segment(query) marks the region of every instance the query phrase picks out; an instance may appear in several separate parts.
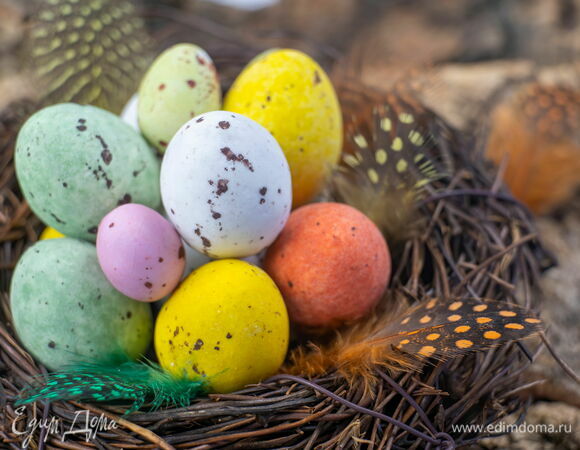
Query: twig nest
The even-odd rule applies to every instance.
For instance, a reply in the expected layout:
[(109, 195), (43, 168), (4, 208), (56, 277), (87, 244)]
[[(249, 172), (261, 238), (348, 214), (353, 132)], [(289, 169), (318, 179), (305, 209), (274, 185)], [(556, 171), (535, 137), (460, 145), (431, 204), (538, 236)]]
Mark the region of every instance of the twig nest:
[(388, 247), (381, 233), (371, 220), (357, 210), (347, 205), (336, 203), (316, 203), (301, 207), (292, 213), (286, 226), (276, 241), (268, 250), (265, 261), (265, 269), (271, 275), (283, 294), (292, 321), (298, 325), (326, 329), (363, 317), (375, 306), (383, 294), (390, 277), (391, 261)]

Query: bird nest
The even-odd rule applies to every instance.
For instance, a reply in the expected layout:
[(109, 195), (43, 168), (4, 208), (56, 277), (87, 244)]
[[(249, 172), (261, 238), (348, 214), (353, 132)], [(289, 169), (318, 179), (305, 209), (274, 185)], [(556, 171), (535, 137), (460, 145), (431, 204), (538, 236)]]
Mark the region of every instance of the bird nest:
[[(150, 411), (144, 410), (125, 416), (123, 405), (83, 404), (72, 402), (40, 403), (18, 408), (14, 403), (19, 391), (36, 376), (47, 372), (20, 345), (12, 327), (9, 302), (9, 281), (15, 264), (27, 245), (36, 240), (41, 225), (23, 200), (14, 174), (13, 151), (14, 138), (22, 118), (33, 108), (25, 103), (13, 105), (3, 112), (0, 123), (1, 151), (0, 212), (2, 224), (0, 231), (1, 297), (0, 352), (2, 428), (0, 434), (5, 445), (16, 449), (27, 442), (33, 447), (80, 448), (214, 448), (344, 448), (398, 448), (449, 447), (469, 444), (488, 434), (485, 429), (459, 429), (457, 425), (467, 424), (490, 425), (510, 414), (524, 411), (524, 402), (517, 394), (522, 388), (522, 374), (530, 364), (534, 350), (521, 343), (514, 343), (441, 361), (429, 361), (420, 372), (385, 372), (379, 365), (374, 369), (379, 381), (369, 390), (362, 380), (348, 382), (335, 370), (314, 378), (283, 374), (231, 394), (211, 394), (193, 401), (189, 407)], [(490, 298), (538, 310), (531, 294), (534, 285), (550, 260), (538, 243), (534, 225), (527, 210), (504, 191), (497, 179), (461, 145), (450, 145), (448, 151), (455, 169), (451, 176), (436, 181), (420, 202), (420, 211), (429, 219), (424, 229), (402, 242), (394, 255), (394, 273), (389, 290), (414, 302), (426, 297), (473, 297)], [(81, 428), (77, 412), (87, 410), (96, 425), (93, 435), (64, 433)]]
[[(533, 360), (533, 344), (512, 343), (447, 359), (425, 361), (421, 371), (388, 371), (380, 364), (372, 369), (378, 381), (370, 385), (363, 379), (346, 380), (341, 372), (331, 369), (322, 375), (307, 378), (306, 374), (281, 374), (231, 394), (210, 394), (193, 401), (186, 407), (148, 411), (147, 405), (138, 412), (125, 415), (129, 406), (67, 402), (39, 402), (26, 406), (14, 405), (21, 390), (46, 372), (19, 343), (11, 321), (9, 287), (14, 266), (27, 246), (37, 240), (42, 225), (22, 198), (15, 175), (13, 157), (15, 137), (23, 120), (38, 107), (30, 102), (10, 104), (0, 115), (0, 399), (1, 437), (6, 447), (59, 448), (335, 448), (448, 448), (470, 444), (489, 434), (484, 426), (496, 423), (509, 414), (525, 411), (525, 402), (518, 394), (522, 389), (522, 374)], [(489, 298), (538, 311), (531, 294), (542, 271), (551, 264), (551, 259), (540, 246), (530, 213), (504, 190), (494, 173), (469, 151), (462, 138), (426, 108), (422, 114), (434, 139), (435, 150), (442, 148), (453, 170), (445, 177), (433, 180), (419, 201), (418, 210), (426, 223), (392, 247), (394, 272), (389, 289), (389, 298), (405, 298), (409, 307), (427, 298)], [(213, 53), (219, 72), (229, 81), (256, 51), (251, 50), (241, 61), (238, 49), (233, 56), (226, 51)], [(357, 107), (370, 111), (380, 95), (359, 95), (355, 95)], [(354, 119), (345, 115), (345, 129), (360, 129), (360, 121), (368, 121), (363, 111)], [(329, 189), (331, 200), (346, 201), (333, 188)], [(347, 105), (352, 99), (350, 90), (340, 90)], [(468, 429), (457, 426), (473, 424), (484, 427)], [(86, 429), (87, 417), (92, 421), (89, 435)], [(387, 95), (380, 101), (393, 102)]]

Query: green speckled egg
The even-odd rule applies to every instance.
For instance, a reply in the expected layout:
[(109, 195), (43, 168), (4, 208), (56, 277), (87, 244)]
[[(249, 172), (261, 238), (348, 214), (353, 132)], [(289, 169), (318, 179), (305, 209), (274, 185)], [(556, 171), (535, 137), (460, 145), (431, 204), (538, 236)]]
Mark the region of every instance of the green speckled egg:
[(138, 118), (139, 126), (143, 134), (160, 152), (164, 152), (170, 140), (181, 126), (193, 117), (205, 112), (221, 109), (221, 90), (214, 64), (209, 55), (201, 48), (192, 44), (178, 44), (166, 50), (155, 60), (143, 78), (139, 91)]
[(132, 300), (115, 290), (102, 273), (98, 263), (95, 247), (91, 243), (69, 238), (62, 238), (38, 242), (27, 250), (18, 262), (13, 276), (11, 288), (11, 308), (15, 329), (25, 348), (39, 361), (49, 368), (55, 370), (80, 361), (85, 362), (106, 363), (121, 352), (134, 359), (146, 351), (152, 336), (152, 316), (149, 304)]
[(120, 204), (132, 202), (155, 208), (160, 206), (159, 164), (152, 150), (141, 136), (115, 115), (96, 107), (65, 103), (44, 108), (29, 118), (21, 129), (16, 143), (15, 158), (17, 176), (22, 190), (33, 211), (47, 224), (65, 235), (94, 241), (98, 224), (105, 215)]

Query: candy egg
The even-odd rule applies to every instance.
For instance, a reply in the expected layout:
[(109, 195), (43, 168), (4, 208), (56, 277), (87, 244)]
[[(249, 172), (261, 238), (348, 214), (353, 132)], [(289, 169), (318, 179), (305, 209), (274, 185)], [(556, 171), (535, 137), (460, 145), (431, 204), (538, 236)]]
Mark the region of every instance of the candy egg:
[(116, 208), (104, 217), (99, 226), (96, 245), (99, 262), (106, 277), (116, 289), (131, 298), (142, 301), (156, 301), (169, 294), (179, 282), (185, 267), (185, 250), (178, 234), (170, 222), (154, 210), (139, 204), (126, 204)]
[(256, 121), (268, 129), (277, 140), (284, 151), (291, 169), (292, 175), (294, 206), (301, 205), (312, 199), (322, 188), (327, 175), (337, 163), (342, 145), (342, 118), (339, 104), (333, 87), (323, 69), (308, 56), (297, 50), (284, 49), (267, 51), (253, 59), (238, 77), (224, 99), (224, 109), (242, 114)]
[(266, 254), (264, 268), (277, 284), (284, 297), (291, 321), (304, 326), (325, 329), (361, 318), (373, 308), (383, 295), (390, 277), (391, 263), (387, 245), (381, 233), (371, 220), (357, 210), (347, 205), (335, 203), (316, 203), (300, 207), (292, 213), (285, 228)]
[(185, 250), (186, 260), (185, 267), (183, 272), (182, 279), (186, 277), (193, 271), (203, 265), (211, 261), (211, 259), (206, 255), (196, 250), (191, 247), (183, 240), (183, 246)]
[(166, 50), (155, 60), (143, 78), (139, 91), (138, 113), (139, 127), (144, 135), (160, 152), (164, 152), (169, 141), (181, 126), (191, 118), (205, 112), (220, 109), (221, 105), (221, 90), (214, 65), (209, 55), (201, 48), (192, 44), (178, 44)]
[(131, 300), (114, 289), (106, 279), (99, 266), (94, 245), (90, 243), (70, 238), (39, 241), (27, 250), (17, 264), (11, 284), (11, 308), (14, 326), (21, 342), (34, 357), (47, 367), (55, 370), (76, 362), (112, 363), (111, 359), (120, 353), (134, 359), (145, 352), (150, 342), (153, 326), (150, 305)]
[(129, 100), (123, 109), (120, 116), (123, 121), (129, 125), (135, 130), (140, 133), (138, 121), (138, 105), (139, 99), (138, 94), (134, 94)]
[(17, 176), (24, 195), (34, 212), (42, 221), (65, 235), (94, 241), (100, 219), (117, 205), (133, 201), (155, 208), (160, 205), (159, 182), (159, 164), (145, 140), (118, 117), (100, 108), (69, 103), (46, 107), (29, 118), (21, 129), (16, 143), (15, 158)]
[(206, 376), (212, 391), (222, 393), (231, 392), (251, 383), (255, 383), (275, 373), (284, 361), (289, 339), (289, 322), (283, 299), (277, 287), (264, 271), (240, 260), (221, 260), (206, 264), (186, 278), (160, 311), (155, 326), (155, 349), (161, 366), (171, 373), (193, 379)]
[(261, 125), (241, 115), (223, 111), (216, 111), (203, 114), (191, 120), (180, 129), (170, 143), (163, 159), (161, 173), (161, 193), (164, 206), (169, 218), (185, 241), (194, 248), (213, 258), (242, 257), (256, 254), (272, 242), (286, 223), (291, 207), (291, 180), (289, 168), (283, 153), (276, 141)]
[(46, 227), (41, 234), (39, 238), (39, 240), (45, 240), (59, 238), (66, 237), (61, 233), (59, 232), (55, 229), (51, 227)]

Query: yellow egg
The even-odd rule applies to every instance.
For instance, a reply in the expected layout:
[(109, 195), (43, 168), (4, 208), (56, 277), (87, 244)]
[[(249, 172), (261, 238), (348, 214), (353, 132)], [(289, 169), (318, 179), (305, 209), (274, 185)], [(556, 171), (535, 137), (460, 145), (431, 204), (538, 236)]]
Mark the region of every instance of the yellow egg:
[(312, 199), (321, 189), (328, 173), (337, 163), (342, 145), (342, 118), (336, 94), (332, 85), (323, 69), (307, 55), (297, 50), (282, 49), (266, 51), (252, 60), (235, 81), (225, 99), (224, 109), (242, 114), (258, 122), (272, 133), (282, 148), (289, 163), (292, 175), (294, 206), (298, 206)]
[(59, 238), (65, 237), (64, 235), (55, 229), (51, 227), (46, 227), (41, 234), (39, 238), (39, 240), (45, 240)]
[(211, 391), (225, 393), (240, 389), (248, 384), (257, 382), (275, 373), (284, 361), (289, 339), (289, 326), (287, 312), (280, 292), (274, 283), (264, 271), (240, 260), (226, 259), (208, 263), (188, 276), (161, 309), (155, 327), (155, 349), (161, 366), (172, 374), (192, 379), (207, 377)]

